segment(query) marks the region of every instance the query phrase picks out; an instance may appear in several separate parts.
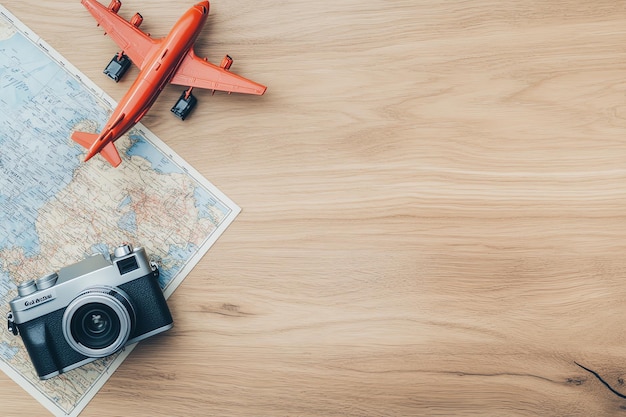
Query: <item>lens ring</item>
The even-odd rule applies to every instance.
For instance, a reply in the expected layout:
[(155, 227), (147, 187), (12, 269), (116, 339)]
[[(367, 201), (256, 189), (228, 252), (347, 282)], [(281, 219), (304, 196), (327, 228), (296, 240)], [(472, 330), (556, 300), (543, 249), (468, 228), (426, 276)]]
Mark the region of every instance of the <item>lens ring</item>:
[(80, 293), (67, 307), (63, 315), (62, 326), (65, 339), (72, 349), (85, 356), (98, 358), (108, 356), (114, 353), (124, 346), (130, 335), (135, 321), (135, 314), (131, 303), (127, 295), (121, 289), (109, 287), (94, 287)]

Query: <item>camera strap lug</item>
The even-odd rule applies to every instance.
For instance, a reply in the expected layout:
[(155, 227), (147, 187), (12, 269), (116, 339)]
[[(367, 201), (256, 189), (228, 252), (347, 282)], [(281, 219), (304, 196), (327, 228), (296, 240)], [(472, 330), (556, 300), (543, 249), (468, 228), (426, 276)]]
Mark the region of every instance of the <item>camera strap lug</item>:
[(10, 312), (8, 313), (7, 314), (7, 326), (9, 331), (14, 335), (18, 335), (19, 332), (17, 327), (14, 322), (13, 312)]
[(158, 267), (158, 263), (156, 261), (152, 260), (150, 260), (150, 265), (154, 275), (156, 279), (157, 278), (160, 276), (160, 272)]

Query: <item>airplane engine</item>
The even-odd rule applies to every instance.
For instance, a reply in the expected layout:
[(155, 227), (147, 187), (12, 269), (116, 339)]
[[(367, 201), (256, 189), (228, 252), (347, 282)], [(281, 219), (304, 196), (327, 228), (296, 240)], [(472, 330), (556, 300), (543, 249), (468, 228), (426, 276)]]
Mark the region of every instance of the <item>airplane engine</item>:
[(220, 64), (220, 67), (226, 70), (229, 70), (233, 62), (233, 60), (229, 55), (225, 55)]
[(196, 105), (197, 101), (196, 97), (191, 94), (191, 88), (183, 92), (180, 97), (176, 103), (171, 109), (171, 111), (175, 116), (184, 121)]
[(122, 53), (117, 53), (111, 60), (107, 66), (104, 70), (103, 73), (116, 82), (118, 82), (127, 71), (130, 67), (132, 63), (129, 57)]
[(140, 13), (135, 13), (135, 15), (131, 18), (130, 22), (134, 27), (139, 28), (139, 27), (143, 21), (143, 18)]
[(118, 13), (118, 12), (120, 9), (122, 4), (120, 0), (111, 0), (110, 5), (109, 3), (108, 9), (114, 13)]

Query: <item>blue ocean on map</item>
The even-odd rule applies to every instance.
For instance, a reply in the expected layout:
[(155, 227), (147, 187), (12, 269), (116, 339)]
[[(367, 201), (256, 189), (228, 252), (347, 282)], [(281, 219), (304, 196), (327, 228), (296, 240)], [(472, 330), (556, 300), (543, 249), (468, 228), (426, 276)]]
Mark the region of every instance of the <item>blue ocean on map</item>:
[(130, 196), (126, 196), (118, 206), (118, 210), (122, 209), (122, 208), (126, 207), (132, 203), (132, 200)]
[[(0, 5), (0, 255), (0, 301), (6, 306), (17, 293), (16, 283), (29, 279), (42, 268), (57, 267), (73, 259), (99, 252), (109, 259), (114, 245), (124, 242), (149, 249), (150, 257), (159, 267), (159, 285), (170, 294), (199, 259), (239, 212), (207, 182), (148, 131), (142, 130), (141, 125), (131, 131), (129, 144), (126, 138), (116, 144), (124, 162), (120, 168), (112, 168), (100, 156), (84, 164), (85, 149), (71, 140), (71, 132), (77, 129), (100, 132), (111, 114), (110, 101), (102, 99), (102, 93), (49, 47)], [(0, 368), (11, 376), (56, 415), (77, 414), (124, 357), (115, 355), (74, 370), (64, 378), (42, 382), (37, 379), (23, 344), (6, 330), (0, 333)]]
[[(11, 209), (0, 212), (0, 250), (9, 247), (21, 247), (27, 256), (35, 256), (39, 251), (39, 242), (34, 226), (39, 209), (48, 201), (50, 195), (54, 195), (68, 184), (80, 162), (79, 156), (83, 150), (67, 141), (70, 130), (78, 121), (88, 117), (101, 121), (105, 120), (106, 114), (90, 95), (81, 92), (80, 85), (22, 36), (14, 36), (0, 42), (0, 60), (3, 64), (0, 68), (0, 87), (2, 91), (1, 106), (4, 110), (0, 114), (0, 149), (7, 148), (9, 141), (16, 152), (0, 153), (0, 202)], [(68, 91), (75, 91), (75, 95), (57, 94), (58, 91)], [(59, 96), (71, 97), (65, 102), (58, 100)], [(33, 173), (31, 167), (40, 167), (40, 172)]]
[(139, 156), (149, 161), (153, 169), (161, 174), (183, 173), (182, 169), (159, 151), (152, 145), (147, 142), (143, 137), (135, 135), (130, 135), (131, 145), (125, 153), (129, 156)]
[(16, 288), (15, 284), (11, 281), (9, 276), (7, 272), (0, 268), (0, 298), (6, 296), (8, 293)]
[[(11, 209), (0, 212), (0, 250), (14, 247), (21, 248), (27, 256), (35, 256), (40, 252), (39, 241), (35, 225), (40, 208), (53, 196), (69, 184), (75, 171), (80, 165), (84, 150), (69, 139), (72, 129), (83, 120), (94, 120), (99, 128), (105, 124), (110, 112), (106, 109), (72, 77), (23, 36), (16, 35), (0, 43), (0, 87), (2, 91), (0, 106), (8, 111), (0, 112), (0, 150), (9, 142), (19, 151), (6, 154), (0, 153), (0, 204)], [(129, 156), (139, 156), (149, 162), (154, 170), (161, 174), (183, 173), (181, 168), (140, 135), (131, 135), (131, 145), (125, 154)], [(128, 213), (118, 220), (118, 227), (131, 233), (136, 232), (137, 227), (134, 213)], [(197, 204), (202, 215), (204, 202), (213, 200), (208, 191), (198, 188), (197, 195), (203, 200)], [(33, 172), (32, 167), (38, 167), (39, 172)]]
[(195, 244), (190, 243), (183, 247), (175, 245), (170, 245), (168, 252), (167, 258), (173, 262), (172, 266), (166, 268), (160, 267), (160, 273), (159, 282), (162, 288), (175, 276), (176, 276), (192, 255), (197, 252), (198, 248)]
[(196, 207), (199, 212), (199, 216), (202, 218), (209, 218), (215, 221), (213, 214), (209, 211), (209, 207), (217, 208), (220, 212), (225, 213), (229, 210), (223, 203), (216, 199), (206, 190), (197, 186), (194, 190), (194, 196)]
[(104, 254), (105, 258), (110, 259), (110, 255), (109, 248), (106, 244), (102, 243), (98, 243), (91, 246), (89, 254), (94, 254), (99, 253)]
[(4, 359), (5, 360), (9, 360), (19, 352), (18, 348), (9, 345), (8, 343), (4, 342), (0, 342), (0, 358)]
[[(5, 297), (9, 292), (15, 290), (16, 286), (9, 278), (8, 274), (0, 268), (0, 299)], [(0, 342), (0, 358), (3, 358), (7, 360), (13, 357), (18, 351), (18, 349), (9, 345), (5, 342)]]
[(123, 215), (118, 221), (118, 226), (119, 228), (128, 232), (132, 234), (136, 234), (137, 230), (136, 213), (131, 211)]

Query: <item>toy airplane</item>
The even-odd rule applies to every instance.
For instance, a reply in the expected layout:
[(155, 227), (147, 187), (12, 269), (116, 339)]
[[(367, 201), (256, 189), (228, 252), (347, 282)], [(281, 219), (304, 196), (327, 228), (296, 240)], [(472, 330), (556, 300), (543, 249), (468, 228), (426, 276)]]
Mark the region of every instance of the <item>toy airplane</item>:
[(122, 162), (114, 143), (146, 114), (165, 86), (170, 83), (189, 87), (182, 95), (171, 111), (183, 120), (198, 101), (191, 93), (193, 87), (230, 92), (261, 95), (266, 91), (266, 87), (230, 72), (229, 69), (233, 61), (227, 54), (218, 67), (196, 56), (193, 47), (195, 41), (206, 21), (209, 11), (209, 1), (203, 1), (190, 8), (175, 24), (167, 37), (160, 39), (153, 39), (138, 28), (144, 19), (137, 12), (129, 22), (117, 15), (121, 5), (121, 0), (112, 0), (107, 8), (95, 0), (81, 0), (81, 2), (122, 50), (112, 60), (104, 72), (117, 82), (133, 61), (141, 69), (138, 77), (121, 100), (100, 134), (75, 131), (72, 135), (73, 140), (88, 149), (85, 161), (99, 153), (115, 168)]

